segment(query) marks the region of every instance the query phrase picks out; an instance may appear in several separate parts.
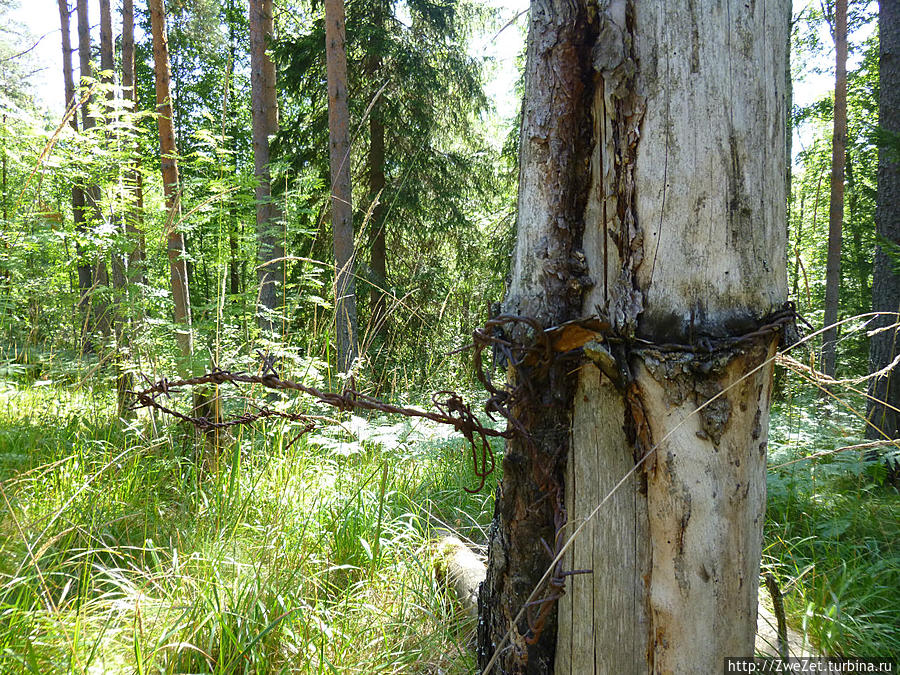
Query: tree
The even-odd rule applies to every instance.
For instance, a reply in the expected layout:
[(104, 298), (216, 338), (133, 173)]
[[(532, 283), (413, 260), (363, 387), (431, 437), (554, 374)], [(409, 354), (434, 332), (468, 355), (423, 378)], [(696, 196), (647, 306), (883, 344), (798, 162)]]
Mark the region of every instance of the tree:
[[(900, 249), (900, 146), (898, 142), (900, 131), (900, 8), (896, 3), (884, 0), (880, 4), (879, 22), (880, 44), (880, 89), (879, 126), (885, 139), (879, 149), (876, 214), (876, 228), (880, 244), (876, 247), (872, 297), (873, 311), (892, 313), (900, 311), (900, 279), (896, 254)], [(866, 433), (872, 438), (900, 438), (900, 378), (893, 369), (885, 375), (870, 382), (867, 418), (869, 422)], [(873, 334), (870, 344), (870, 368), (872, 372), (879, 372), (893, 363), (900, 351), (898, 329), (894, 327)], [(874, 319), (873, 328), (881, 330), (898, 322), (897, 314), (885, 314)]]
[[(76, 104), (75, 91), (72, 63), (72, 51), (70, 32), (70, 11), (66, 0), (58, 0), (62, 40), (63, 73), (66, 107), (70, 108)], [(90, 265), (82, 259), (83, 253), (81, 244), (77, 243), (76, 249), (79, 295), (78, 305), (81, 310), (80, 321), (84, 323), (82, 328), (79, 332), (82, 336), (83, 343), (86, 347), (90, 343), (84, 342), (86, 328), (90, 323), (88, 316), (88, 297), (92, 284), (92, 274)], [(86, 231), (84, 219), (85, 197), (81, 185), (73, 184), (71, 194), (71, 201), (76, 232), (82, 234)], [(78, 132), (78, 118), (77, 111), (73, 111), (70, 121), (70, 125), (74, 131)]]
[[(130, 283), (145, 282), (144, 272), (145, 244), (143, 232), (141, 228), (143, 204), (143, 181), (140, 169), (140, 148), (136, 144), (134, 162), (125, 175), (124, 180), (127, 189), (134, 194), (125, 217), (126, 230), (131, 241), (127, 264)], [(137, 110), (138, 98), (135, 76), (134, 6), (132, 0), (123, 0), (122, 49), (122, 83), (124, 94), (132, 103), (132, 109)]]
[(272, 317), (277, 301), (276, 290), (281, 278), (282, 263), (278, 262), (284, 255), (279, 235), (279, 231), (283, 216), (277, 203), (272, 200), (269, 164), (269, 138), (278, 131), (278, 108), (276, 94), (276, 73), (274, 64), (267, 53), (267, 44), (273, 35), (272, 0), (250, 0), (249, 17), (251, 48), (251, 94), (253, 136), (254, 170), (257, 179), (256, 196), (259, 295), (257, 312), (260, 329), (268, 335), (272, 334), (275, 327)]
[[(88, 317), (95, 316), (96, 322), (102, 336), (106, 339), (110, 334), (110, 323), (105, 299), (102, 295), (103, 288), (108, 286), (108, 274), (105, 261), (102, 256), (97, 256), (94, 262), (90, 287), (92, 295), (95, 286), (102, 292), (88, 300)], [(82, 80), (92, 77), (90, 24), (88, 9), (88, 0), (77, 0), (77, 28), (78, 26), (80, 72)], [(89, 215), (98, 224), (102, 219), (100, 208), (100, 191), (98, 185), (88, 185), (84, 190), (85, 203), (82, 209), (83, 218), (86, 222)], [(82, 131), (87, 132), (95, 126), (95, 120), (90, 111), (90, 99), (82, 106)], [(97, 312), (92, 312), (90, 308), (91, 303), (95, 306)], [(90, 330), (90, 319), (85, 324)]]
[[(169, 86), (170, 73), (167, 38), (163, 0), (149, 0), (154, 58), (156, 95), (161, 157), (161, 168), (167, 215), (167, 248), (170, 271), (170, 280), (174, 306), (174, 320), (179, 326), (176, 333), (176, 340), (184, 361), (189, 362), (193, 354), (190, 298), (183, 236), (176, 223), (176, 219), (180, 210), (179, 181), (176, 144), (172, 120), (172, 106)], [(181, 368), (188, 367), (187, 362)]]
[[(519, 393), (512, 411), (522, 428), (507, 444), (489, 539), (489, 569), (480, 593), (479, 664), (506, 673), (578, 673), (718, 672), (725, 656), (753, 654), (765, 494), (766, 436), (777, 330), (765, 330), (785, 301), (785, 65), (790, 2), (705, 4), (612, 2), (597, 8), (589, 3), (534, 0), (531, 7), (521, 133), (517, 244), (502, 315), (520, 317), (503, 328), (506, 343), (541, 346), (509, 366)], [(538, 583), (569, 534), (599, 506), (547, 584)], [(577, 320), (570, 334), (588, 335), (564, 348), (562, 338), (546, 343), (531, 321), (543, 330)], [(567, 570), (590, 570), (572, 577), (557, 609), (556, 600)]]
[(355, 248), (352, 209), (352, 194), (350, 176), (349, 114), (347, 87), (347, 69), (344, 10), (343, 0), (326, 0), (325, 7), (328, 102), (331, 179), (331, 206), (335, 263), (335, 330), (337, 346), (337, 364), (341, 372), (349, 371), (358, 354), (355, 285)]
[[(835, 87), (833, 129), (831, 185), (824, 322), (825, 327), (833, 326), (838, 320), (839, 293), (841, 272), (841, 247), (844, 207), (844, 183), (847, 137), (847, 60), (848, 52), (847, 29), (847, 0), (835, 0), (833, 21), (828, 18), (836, 50)], [(833, 377), (835, 373), (837, 326), (828, 329), (823, 333), (822, 372)]]
[[(361, 263), (368, 289), (368, 329), (359, 337), (365, 351), (376, 334), (393, 341), (392, 352), (396, 354), (398, 331), (388, 332), (391, 295), (401, 295), (420, 307), (408, 327), (413, 335), (432, 301), (440, 305), (454, 290), (455, 283), (441, 285), (435, 271), (455, 263), (467, 268), (469, 247), (478, 238), (477, 223), (498, 191), (493, 162), (496, 156), (483, 142), (478, 118), (488, 105), (482, 88), (480, 63), (469, 55), (467, 37), (481, 12), (471, 4), (455, 0), (437, 3), (427, 1), (361, 0), (348, 5), (346, 20), (349, 104), (355, 146), (360, 148), (362, 172), (356, 194)], [(298, 173), (313, 169), (324, 178), (327, 174), (321, 150), (327, 136), (326, 107), (319, 84), (326, 76), (321, 44), (326, 26), (316, 14), (296, 33), (281, 36), (275, 47), (288, 121), (279, 132), (280, 157), (290, 161)], [(440, 252), (434, 250), (436, 240), (448, 243)], [(417, 271), (428, 260), (428, 273)]]

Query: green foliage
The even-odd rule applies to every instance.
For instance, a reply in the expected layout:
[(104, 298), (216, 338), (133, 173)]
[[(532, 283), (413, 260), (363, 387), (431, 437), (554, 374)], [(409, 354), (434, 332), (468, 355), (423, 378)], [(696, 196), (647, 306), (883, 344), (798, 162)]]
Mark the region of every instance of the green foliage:
[(295, 430), (283, 425), (263, 426), (232, 437), (210, 438), (203, 463), (182, 453), (195, 438), (144, 418), (124, 425), (113, 416), (110, 396), (50, 387), (20, 388), (6, 384), (0, 394), (0, 562), (0, 668), (5, 672), (63, 672), (92, 669), (152, 673), (207, 672), (422, 672), (422, 667), (457, 673), (471, 672), (472, 660), (464, 646), (466, 626), (456, 620), (433, 576), (428, 540), (432, 526), (449, 522), (479, 538), (492, 513), (489, 495), (471, 496), (461, 488), (477, 483), (460, 452), (461, 440), (433, 429), (352, 417), (324, 432), (343, 443), (360, 445), (357, 452), (332, 451), (301, 440), (291, 443)]

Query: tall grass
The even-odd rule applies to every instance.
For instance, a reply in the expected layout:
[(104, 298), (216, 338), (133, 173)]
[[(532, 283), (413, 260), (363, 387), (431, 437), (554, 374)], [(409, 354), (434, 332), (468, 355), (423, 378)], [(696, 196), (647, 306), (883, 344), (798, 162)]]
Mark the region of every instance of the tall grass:
[(490, 517), (490, 497), (469, 495), (461, 488), (477, 484), (461, 453), (461, 442), (429, 428), (368, 422), (369, 440), (335, 432), (290, 443), (292, 430), (274, 425), (251, 429), (208, 448), (201, 463), (187, 450), (196, 444), (193, 432), (156, 421), (157, 436), (149, 419), (126, 424), (114, 418), (115, 400), (46, 386), (4, 390), (0, 404), (0, 672), (287, 673), (471, 672), (474, 666), (467, 645), (471, 628), (458, 621), (432, 574), (431, 527), (445, 522), (477, 536)]

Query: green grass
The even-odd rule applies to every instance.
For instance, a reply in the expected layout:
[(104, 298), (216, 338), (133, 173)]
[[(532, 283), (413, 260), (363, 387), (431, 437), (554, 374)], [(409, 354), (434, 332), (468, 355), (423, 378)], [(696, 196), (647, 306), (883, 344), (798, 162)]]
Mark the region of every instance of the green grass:
[[(900, 496), (894, 488), (879, 483), (883, 473), (881, 465), (865, 460), (857, 450), (790, 464), (770, 471), (764, 562), (780, 579), (789, 621), (826, 655), (900, 657)], [(840, 403), (824, 403), (810, 391), (775, 406), (770, 437), (770, 466), (864, 441), (855, 435), (861, 426), (847, 406), (865, 411), (864, 401), (848, 398)]]
[[(0, 673), (472, 673), (475, 667), (469, 647), (471, 629), (455, 613), (433, 575), (432, 527), (445, 525), (481, 541), (490, 516), (495, 475), (482, 495), (463, 490), (477, 484), (461, 440), (444, 430), (396, 419), (365, 419), (350, 415), (291, 444), (298, 428), (272, 423), (221, 435), (217, 444), (200, 442), (191, 430), (146, 416), (126, 422), (115, 418), (113, 397), (85, 388), (0, 384)], [(844, 453), (771, 470), (764, 565), (775, 572), (783, 589), (790, 623), (827, 654), (899, 656), (900, 652), (900, 547), (900, 497), (872, 477), (869, 464)], [(770, 465), (855, 442), (853, 417), (837, 409), (823, 417), (820, 401), (807, 394), (775, 405), (770, 443)], [(299, 406), (288, 398), (269, 405)]]
[(492, 506), (489, 495), (470, 495), (461, 488), (478, 484), (461, 451), (463, 442), (427, 428), (368, 421), (363, 442), (332, 432), (292, 443), (292, 429), (262, 424), (194, 457), (194, 434), (162, 420), (125, 424), (113, 417), (114, 400), (46, 386), (0, 393), (0, 672), (271, 673), (470, 673), (475, 666), (466, 645), (471, 628), (457, 619), (432, 574), (431, 528), (442, 521), (480, 537)]

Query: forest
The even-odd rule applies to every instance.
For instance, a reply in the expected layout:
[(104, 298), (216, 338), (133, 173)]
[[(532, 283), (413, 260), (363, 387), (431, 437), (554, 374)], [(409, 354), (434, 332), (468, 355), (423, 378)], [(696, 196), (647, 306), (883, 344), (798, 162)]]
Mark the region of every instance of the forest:
[(792, 657), (860, 658), (895, 673), (900, 654), (900, 4), (893, 0), (597, 0), (103, 0), (0, 0), (0, 673), (527, 673), (564, 675), (720, 672), (732, 657), (770, 665)]

